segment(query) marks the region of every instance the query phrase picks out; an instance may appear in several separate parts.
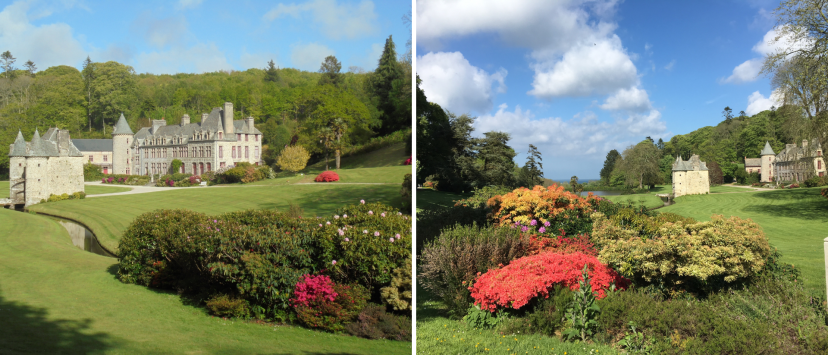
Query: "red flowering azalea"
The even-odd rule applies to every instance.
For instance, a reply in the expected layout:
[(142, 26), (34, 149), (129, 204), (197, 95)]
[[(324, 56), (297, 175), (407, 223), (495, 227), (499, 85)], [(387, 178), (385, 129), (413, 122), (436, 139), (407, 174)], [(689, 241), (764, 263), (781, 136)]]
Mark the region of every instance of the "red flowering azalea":
[(548, 297), (549, 290), (559, 284), (576, 291), (581, 280), (583, 265), (588, 265), (592, 289), (600, 299), (606, 296), (606, 290), (614, 283), (618, 289), (625, 289), (629, 284), (629, 280), (622, 277), (615, 271), (600, 262), (594, 257), (578, 252), (567, 254), (547, 252), (539, 254), (516, 259), (503, 268), (490, 270), (481, 276), (469, 289), (475, 301), (482, 309), (494, 312), (498, 306), (520, 309), (535, 297)]
[(529, 255), (534, 255), (547, 252), (552, 252), (564, 254), (569, 254), (579, 252), (594, 257), (598, 254), (594, 247), (594, 244), (590, 242), (588, 234), (582, 234), (568, 238), (563, 235), (556, 237), (548, 237), (533, 235), (530, 238)]
[(324, 171), (315, 178), (316, 183), (317, 182), (330, 182), (339, 181), (339, 177), (337, 173), (333, 171)]

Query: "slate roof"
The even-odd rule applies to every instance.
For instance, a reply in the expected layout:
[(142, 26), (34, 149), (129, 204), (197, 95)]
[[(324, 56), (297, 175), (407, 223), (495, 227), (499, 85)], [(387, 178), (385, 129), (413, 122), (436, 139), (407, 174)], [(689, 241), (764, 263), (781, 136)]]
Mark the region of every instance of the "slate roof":
[(19, 131), (17, 136), (10, 150), (9, 157), (19, 157), (27, 155), (27, 145), (23, 137), (22, 132)]
[(124, 116), (122, 112), (121, 114), (118, 121), (115, 126), (114, 130), (112, 134), (114, 135), (119, 134), (127, 134), (132, 135), (133, 133), (131, 129), (126, 121)]
[(77, 147), (79, 151), (85, 152), (89, 152), (104, 151), (111, 152), (113, 149), (113, 139), (72, 139), (72, 143)]
[(746, 158), (745, 161), (745, 166), (748, 167), (760, 167), (761, 165), (761, 158)]
[(673, 165), (672, 171), (691, 171), (696, 170), (695, 165), (698, 165), (700, 171), (707, 171), (708, 169), (705, 162), (701, 162), (698, 155), (694, 155), (687, 161), (683, 161), (679, 155)]
[(766, 143), (763, 149), (760, 153), (760, 155), (775, 155), (775, 154), (768, 141), (766, 141)]

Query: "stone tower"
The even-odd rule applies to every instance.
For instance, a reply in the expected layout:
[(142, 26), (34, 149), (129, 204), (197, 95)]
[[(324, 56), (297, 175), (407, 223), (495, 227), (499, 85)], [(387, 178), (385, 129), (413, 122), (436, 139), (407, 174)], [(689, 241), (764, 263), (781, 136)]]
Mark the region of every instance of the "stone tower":
[(50, 178), (48, 170), (48, 156), (47, 149), (43, 141), (40, 137), (38, 130), (35, 130), (26, 159), (25, 178), (26, 191), (25, 196), (25, 206), (38, 203), (43, 199), (48, 199), (49, 195), (48, 182)]
[(776, 155), (767, 140), (763, 149), (760, 154), (761, 158), (761, 173), (760, 182), (773, 182), (773, 164), (775, 160)]
[(10, 198), (14, 204), (19, 205), (25, 204), (25, 176), (27, 149), (27, 145), (20, 130), (9, 152), (10, 181)]
[(672, 188), (674, 197), (695, 194), (704, 194), (709, 193), (709, 172), (705, 162), (700, 161), (700, 156), (693, 154), (688, 161), (683, 161), (680, 155), (672, 165), (672, 177), (673, 183)]
[(126, 121), (124, 116), (121, 112), (120, 118), (116, 124), (112, 134), (113, 138), (113, 144), (112, 165), (114, 174), (137, 174), (137, 171), (131, 167), (130, 156), (130, 145), (132, 142), (134, 135)]

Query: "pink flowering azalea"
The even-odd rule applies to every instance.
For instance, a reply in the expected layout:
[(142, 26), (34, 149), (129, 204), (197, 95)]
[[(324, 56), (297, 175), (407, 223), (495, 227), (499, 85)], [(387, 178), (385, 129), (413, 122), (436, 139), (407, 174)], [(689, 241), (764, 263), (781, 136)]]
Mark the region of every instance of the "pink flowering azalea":
[(360, 200), (361, 205), (362, 204), (365, 204), (365, 200)]
[(539, 230), (539, 233), (545, 233), (546, 230), (545, 227), (541, 227)]
[(349, 238), (345, 238), (345, 242), (349, 242)]
[(334, 218), (335, 219), (339, 219), (340, 218), (339, 215), (335, 215)]
[(369, 215), (373, 215), (373, 211), (370, 211), (369, 209), (368, 213)]
[(383, 213), (381, 213), (381, 217), (386, 217), (386, 215), (383, 211)]
[(322, 227), (324, 225), (320, 224), (319, 223), (319, 227)]
[(330, 225), (331, 223), (332, 222), (328, 221), (327, 220), (326, 225)]
[(380, 236), (380, 232), (376, 231), (374, 232), (374, 236), (378, 236), (376, 237)]
[(367, 230), (363, 230), (363, 233), (366, 234), (369, 232)]
[(393, 238), (389, 238), (389, 241), (393, 243), (395, 239)]
[(335, 260), (333, 260), (332, 263), (332, 265), (336, 265), (337, 261)]
[(395, 237), (396, 239), (400, 239), (401, 238), (400, 234), (396, 234)]

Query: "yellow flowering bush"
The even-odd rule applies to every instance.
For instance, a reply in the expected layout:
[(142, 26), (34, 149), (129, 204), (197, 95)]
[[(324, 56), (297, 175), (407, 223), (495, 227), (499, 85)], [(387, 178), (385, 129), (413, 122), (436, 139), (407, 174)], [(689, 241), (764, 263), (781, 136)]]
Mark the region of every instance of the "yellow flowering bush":
[(589, 203), (597, 198), (590, 193), (584, 198), (566, 191), (562, 185), (554, 184), (546, 188), (538, 185), (531, 189), (519, 188), (506, 194), (494, 196), (487, 201), (487, 205), (492, 209), (492, 217), (496, 219), (499, 225), (509, 225), (517, 222), (524, 226), (530, 224), (532, 220), (537, 220), (543, 224), (563, 218), (575, 218), (595, 208)]
[(639, 216), (634, 223), (624, 223), (624, 218), (607, 218), (601, 213), (595, 213), (591, 215), (594, 222), (591, 240), (599, 251), (599, 260), (619, 271), (626, 276), (648, 283), (660, 283), (668, 287), (694, 291), (696, 287), (702, 290), (710, 290), (754, 275), (762, 270), (770, 253), (770, 248), (766, 237), (757, 223), (736, 217), (725, 218), (715, 214), (709, 222), (695, 222), (690, 220), (671, 222), (664, 218)]

